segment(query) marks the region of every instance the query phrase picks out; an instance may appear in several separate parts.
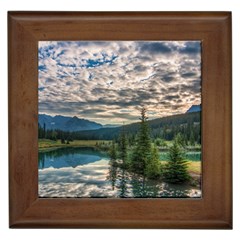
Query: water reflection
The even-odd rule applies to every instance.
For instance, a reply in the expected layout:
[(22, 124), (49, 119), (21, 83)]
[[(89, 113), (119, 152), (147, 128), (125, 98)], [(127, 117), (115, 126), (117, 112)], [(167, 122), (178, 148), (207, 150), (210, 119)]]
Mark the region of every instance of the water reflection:
[(131, 186), (128, 183), (130, 178), (127, 176), (126, 171), (125, 169), (121, 169), (116, 167), (113, 167), (111, 164), (109, 170), (108, 174), (107, 179), (111, 181), (112, 190), (117, 190), (116, 195), (117, 193), (116, 197), (124, 198), (128, 197), (132, 197), (132, 195), (130, 191), (131, 190)]
[(172, 185), (161, 182), (146, 179), (138, 175), (129, 173), (126, 169), (119, 168), (117, 163), (110, 161), (107, 155), (92, 148), (63, 148), (43, 153), (39, 153), (39, 197), (112, 197), (125, 198), (134, 197), (139, 198), (143, 197), (147, 198), (160, 197), (201, 197), (201, 191), (188, 185)]
[(74, 168), (80, 165), (82, 165), (98, 161), (102, 159), (108, 159), (106, 153), (101, 152), (94, 149), (95, 148), (87, 147), (83, 147), (79, 148), (75, 147), (68, 147), (66, 148), (60, 148), (55, 150), (43, 152), (39, 152), (39, 159), (38, 163), (39, 169), (50, 168), (48, 167), (59, 168), (68, 167), (70, 166)]
[(177, 197), (185, 198), (190, 197), (201, 197), (201, 193), (199, 189), (193, 188), (187, 184), (179, 185), (173, 184), (169, 184), (155, 180), (149, 180), (142, 176), (136, 174), (130, 173), (125, 170), (120, 168), (115, 165), (111, 164), (111, 160), (109, 163), (110, 167), (107, 179), (111, 181), (112, 190), (116, 190), (116, 197), (125, 198), (132, 198), (130, 197), (139, 198), (155, 198), (160, 197), (162, 198)]

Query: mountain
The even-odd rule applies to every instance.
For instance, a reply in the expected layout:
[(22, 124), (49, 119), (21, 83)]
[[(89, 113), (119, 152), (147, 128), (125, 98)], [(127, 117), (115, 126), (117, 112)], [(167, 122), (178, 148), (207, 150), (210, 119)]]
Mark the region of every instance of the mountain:
[(193, 105), (188, 109), (186, 113), (196, 112), (200, 112), (201, 110), (201, 104), (199, 105)]
[(106, 124), (102, 126), (104, 127), (102, 128), (114, 128), (119, 127), (122, 125), (112, 124)]
[[(147, 121), (151, 130), (151, 134), (153, 138), (159, 137), (168, 140), (172, 140), (176, 133), (180, 132), (183, 134), (187, 134), (184, 132), (188, 132), (188, 138), (190, 138), (191, 131), (193, 131), (197, 138), (200, 132), (201, 112), (192, 112), (188, 113), (169, 116), (151, 120)], [(103, 128), (95, 130), (80, 131), (76, 133), (75, 138), (83, 140), (106, 140), (117, 139), (119, 135), (123, 128), (123, 127), (107, 128), (106, 129), (104, 125)], [(124, 131), (129, 135), (136, 135), (138, 132), (140, 124), (139, 122), (130, 124), (124, 125)]]
[(46, 129), (57, 129), (65, 131), (77, 131), (90, 130), (94, 130), (99, 129), (103, 127), (101, 124), (91, 121), (85, 119), (81, 119), (75, 116), (73, 117), (67, 117), (59, 115), (54, 116), (54, 117), (44, 114), (39, 114), (38, 119), (38, 121), (41, 126), (42, 127), (46, 126)]
[[(138, 122), (118, 127), (106, 127), (106, 125), (103, 125), (83, 119), (79, 119), (78, 117), (69, 117), (59, 116), (52, 117), (48, 115), (39, 114), (39, 124), (43, 127), (45, 122), (46, 129), (55, 129), (72, 132), (69, 136), (76, 140), (110, 140), (114, 139), (117, 140), (121, 131), (126, 132), (128, 136), (128, 141), (135, 142), (137, 133), (139, 132), (140, 122)], [(171, 140), (180, 132), (187, 142), (194, 138), (195, 142), (200, 143), (201, 141), (201, 111), (196, 112), (189, 112), (187, 113), (169, 116), (151, 120), (147, 121), (151, 130), (151, 136), (153, 139), (160, 138), (167, 140)]]

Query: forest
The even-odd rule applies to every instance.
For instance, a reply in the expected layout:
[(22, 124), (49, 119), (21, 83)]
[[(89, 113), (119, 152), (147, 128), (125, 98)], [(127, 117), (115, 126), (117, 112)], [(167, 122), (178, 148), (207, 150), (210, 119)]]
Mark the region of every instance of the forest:
[[(148, 120), (148, 124), (151, 131), (150, 132), (151, 139), (154, 139), (158, 145), (160, 144), (164, 144), (164, 141), (169, 141), (173, 140), (176, 135), (180, 134), (185, 145), (190, 145), (201, 144), (201, 125), (200, 127), (201, 112), (191, 112), (193, 113), (188, 113), (171, 116), (152, 120)], [(57, 129), (53, 129), (49, 130), (44, 126), (38, 125), (38, 133), (39, 139), (48, 139), (52, 140), (61, 139), (65, 142), (66, 141), (79, 140), (113, 140), (117, 141), (121, 132), (122, 132), (123, 127), (126, 132), (128, 141), (132, 142), (136, 142), (136, 136), (139, 129), (140, 123), (139, 122), (120, 127), (110, 128), (105, 128), (94, 130), (76, 131), (74, 132), (64, 131)]]

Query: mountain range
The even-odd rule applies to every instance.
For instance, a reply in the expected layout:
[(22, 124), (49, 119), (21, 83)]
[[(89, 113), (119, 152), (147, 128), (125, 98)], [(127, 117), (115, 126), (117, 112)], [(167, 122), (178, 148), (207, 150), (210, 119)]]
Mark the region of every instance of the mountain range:
[[(41, 127), (44, 127), (44, 123), (46, 129), (57, 129), (65, 131), (69, 131), (71, 132), (76, 131), (97, 130), (104, 129), (108, 132), (113, 128), (117, 128), (121, 126), (122, 125), (117, 125), (109, 124), (103, 125), (86, 119), (82, 119), (75, 116), (73, 117), (68, 117), (59, 115), (53, 116), (55, 117), (45, 114), (39, 114), (38, 119), (38, 121)], [(189, 113), (201, 112), (201, 105), (193, 105), (187, 110), (186, 114)], [(150, 124), (157, 122), (158, 124), (159, 120), (157, 119), (150, 121)], [(167, 117), (166, 119), (172, 119), (171, 117)], [(162, 120), (160, 121), (164, 121), (165, 118), (161, 118)], [(135, 123), (129, 125), (131, 125), (131, 126), (135, 125)], [(106, 129), (109, 128), (109, 130)]]
[(68, 117), (59, 115), (53, 116), (55, 117), (45, 114), (39, 114), (38, 117), (38, 122), (42, 128), (43, 126), (44, 128), (44, 123), (46, 129), (57, 129), (65, 131), (71, 131), (69, 132), (75, 131), (94, 130), (104, 128), (113, 128), (121, 126), (119, 125), (115, 125), (109, 124), (103, 125), (86, 119), (82, 119), (75, 116), (73, 117)]
[(38, 119), (38, 121), (42, 128), (44, 125), (45, 124), (46, 129), (59, 129), (65, 131), (77, 131), (90, 130), (94, 130), (99, 129), (103, 127), (104, 126), (100, 124), (95, 122), (84, 119), (81, 119), (75, 116), (73, 117), (67, 117), (59, 115), (57, 115), (53, 117), (49, 115), (43, 114), (39, 114)]

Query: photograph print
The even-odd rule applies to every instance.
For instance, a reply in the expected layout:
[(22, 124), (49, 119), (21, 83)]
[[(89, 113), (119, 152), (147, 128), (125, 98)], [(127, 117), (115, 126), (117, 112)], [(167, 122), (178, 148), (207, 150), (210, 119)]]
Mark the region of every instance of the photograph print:
[(202, 194), (201, 180), (202, 176), (201, 135), (201, 41), (39, 41), (38, 46), (38, 185), (38, 195), (42, 198), (201, 198)]

